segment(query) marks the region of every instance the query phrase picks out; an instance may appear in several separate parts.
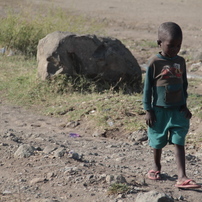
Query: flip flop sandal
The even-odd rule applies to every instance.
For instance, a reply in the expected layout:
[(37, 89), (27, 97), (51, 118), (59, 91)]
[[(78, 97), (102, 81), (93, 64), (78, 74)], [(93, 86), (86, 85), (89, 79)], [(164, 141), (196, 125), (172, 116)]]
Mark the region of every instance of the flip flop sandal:
[(201, 188), (201, 185), (197, 184), (194, 180), (190, 179), (189, 179), (185, 181), (180, 184), (177, 184), (176, 182), (175, 187), (180, 188)]
[(160, 175), (160, 171), (158, 171), (150, 170), (147, 175), (149, 179), (154, 180), (160, 180), (161, 179)]

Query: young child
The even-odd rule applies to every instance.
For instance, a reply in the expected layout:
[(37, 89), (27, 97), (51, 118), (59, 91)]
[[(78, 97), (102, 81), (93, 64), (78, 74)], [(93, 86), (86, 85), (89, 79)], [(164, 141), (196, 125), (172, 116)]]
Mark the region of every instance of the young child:
[(180, 50), (183, 36), (181, 28), (175, 22), (166, 22), (161, 24), (158, 30), (158, 38), (157, 42), (162, 51), (153, 57), (150, 62), (147, 71), (144, 85), (143, 102), (144, 109), (146, 110), (146, 123), (148, 126), (148, 131), (149, 145), (153, 148), (154, 160), (154, 168), (148, 172), (148, 178), (155, 180), (161, 179), (160, 173), (161, 169), (161, 158), (162, 148), (169, 142), (175, 145), (175, 152), (178, 174), (178, 179), (175, 186), (181, 188), (200, 188), (201, 186), (186, 176), (185, 165), (185, 150), (184, 146), (185, 142), (185, 137), (189, 128), (189, 120), (192, 115), (186, 104), (186, 100), (188, 96), (187, 91), (188, 83), (187, 81), (186, 66), (184, 58), (177, 55)]

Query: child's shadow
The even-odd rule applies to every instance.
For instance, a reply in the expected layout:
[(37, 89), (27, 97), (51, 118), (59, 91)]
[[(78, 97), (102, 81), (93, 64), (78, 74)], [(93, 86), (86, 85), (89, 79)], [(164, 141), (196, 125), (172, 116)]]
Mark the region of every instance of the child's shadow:
[(166, 173), (161, 173), (161, 179), (165, 181), (168, 181), (166, 180), (171, 181), (177, 181), (177, 177), (178, 179), (177, 175), (171, 176), (170, 176)]

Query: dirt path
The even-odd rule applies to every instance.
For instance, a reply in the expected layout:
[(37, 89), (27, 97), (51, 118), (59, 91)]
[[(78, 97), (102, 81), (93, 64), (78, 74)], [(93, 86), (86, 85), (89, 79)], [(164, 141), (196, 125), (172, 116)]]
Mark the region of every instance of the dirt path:
[[(90, 201), (115, 201), (119, 198), (122, 201), (128, 201), (133, 202), (139, 192), (153, 190), (166, 193), (174, 198), (175, 200), (200, 202), (202, 190), (182, 191), (175, 188), (174, 186), (176, 178), (176, 166), (174, 157), (173, 146), (167, 146), (167, 148), (163, 153), (162, 161), (163, 169), (163, 181), (153, 181), (146, 179), (147, 170), (152, 167), (152, 160), (150, 156), (151, 151), (146, 142), (130, 142), (127, 140), (113, 140), (99, 137), (92, 137), (92, 135), (81, 130), (77, 131), (67, 128), (61, 128), (65, 121), (61, 119), (41, 116), (21, 108), (7, 105), (1, 101), (0, 110), (1, 114), (0, 127), (0, 138), (1, 148), (0, 153), (1, 157), (0, 164), (0, 201), (5, 202), (25, 201), (38, 202), (50, 202), (55, 200), (63, 202), (70, 201), (74, 202), (81, 201), (87, 202)], [(187, 147), (187, 174), (199, 182), (202, 182), (202, 174), (201, 163), (202, 155), (201, 150), (196, 151), (191, 145)], [(111, 183), (113, 183), (112, 178), (118, 179), (117, 183), (127, 181), (131, 191), (126, 195), (118, 195), (108, 196), (107, 191)], [(16, 152), (20, 145), (31, 145), (36, 149), (33, 155), (28, 158), (14, 158)], [(74, 138), (70, 137), (70, 132), (75, 132), (81, 136)], [(63, 150), (63, 154), (59, 153)]]
[[(165, 193), (172, 197), (177, 201), (188, 201), (201, 202), (201, 190), (183, 191), (175, 188), (174, 185), (177, 177), (176, 172), (176, 166), (174, 156), (173, 146), (167, 146), (163, 153), (162, 160), (163, 171), (162, 174), (163, 180), (159, 181), (150, 181), (146, 176), (148, 169), (152, 167), (151, 150), (145, 141), (141, 142), (139, 141), (131, 142), (127, 140), (112, 140), (107, 138), (97, 137), (93, 137), (91, 133), (87, 133), (80, 128), (78, 132), (71, 128), (60, 128), (66, 121), (62, 119), (41, 116), (27, 110), (1, 102), (0, 105), (0, 143), (1, 147), (0, 152), (1, 157), (0, 164), (0, 201), (5, 202), (27, 201), (36, 202), (45, 202), (58, 201), (63, 202), (70, 201), (74, 202), (103, 201), (118, 201), (133, 202), (139, 192), (154, 190)], [(196, 151), (192, 145), (188, 145), (186, 157), (187, 163), (187, 175), (202, 183), (202, 168), (201, 164), (202, 154), (200, 149)], [(126, 180), (131, 191), (126, 195), (122, 194), (109, 196), (107, 194), (110, 184), (116, 182), (125, 182)], [(27, 158), (16, 158), (16, 152), (21, 145), (32, 145), (35, 149), (34, 154)], [(82, 136), (74, 138), (70, 136), (71, 131)]]

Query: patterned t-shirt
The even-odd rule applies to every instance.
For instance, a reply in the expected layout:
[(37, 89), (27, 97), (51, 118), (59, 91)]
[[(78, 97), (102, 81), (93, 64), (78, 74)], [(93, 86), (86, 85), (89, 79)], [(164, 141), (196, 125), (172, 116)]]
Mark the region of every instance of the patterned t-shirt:
[(179, 106), (186, 104), (187, 94), (187, 88), (188, 86), (186, 70), (186, 65), (185, 61), (183, 57), (177, 56), (172, 58), (168, 58), (163, 56), (159, 53), (152, 58), (147, 69), (144, 85), (143, 104), (145, 110), (150, 110), (154, 106), (160, 106), (168, 108), (172, 107)]

